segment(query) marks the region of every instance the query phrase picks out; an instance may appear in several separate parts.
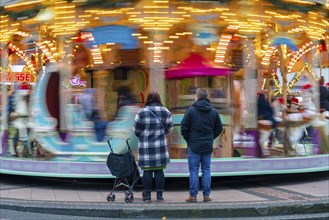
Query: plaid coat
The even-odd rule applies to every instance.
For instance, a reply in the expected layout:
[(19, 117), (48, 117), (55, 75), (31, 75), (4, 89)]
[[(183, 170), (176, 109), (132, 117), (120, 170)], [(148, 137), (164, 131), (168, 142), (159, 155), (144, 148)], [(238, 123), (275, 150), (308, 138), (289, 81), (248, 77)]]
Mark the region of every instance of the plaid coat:
[[(141, 167), (149, 168), (165, 166), (169, 161), (169, 153), (167, 143), (166, 136), (173, 127), (173, 122), (171, 114), (168, 109), (162, 106), (150, 105), (146, 107), (139, 110), (135, 117), (134, 125), (133, 130), (139, 141), (138, 146), (138, 165)], [(151, 110), (157, 117), (157, 118), (150, 112)]]

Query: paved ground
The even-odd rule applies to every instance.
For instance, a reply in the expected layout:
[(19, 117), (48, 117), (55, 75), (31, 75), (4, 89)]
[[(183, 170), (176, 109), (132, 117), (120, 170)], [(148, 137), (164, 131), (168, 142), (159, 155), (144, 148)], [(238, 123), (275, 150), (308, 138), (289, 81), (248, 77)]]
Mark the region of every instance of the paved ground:
[(190, 204), (183, 202), (188, 195), (188, 178), (166, 178), (165, 202), (160, 204), (155, 201), (155, 192), (153, 192), (153, 202), (149, 204), (142, 203), (142, 185), (135, 185), (134, 199), (133, 203), (124, 203), (124, 187), (116, 192), (116, 202), (107, 202), (107, 195), (112, 189), (113, 179), (62, 179), (27, 177), (18, 177), (7, 175), (1, 175), (0, 186), (0, 209), (79, 216), (122, 218), (150, 218), (161, 219), (164, 215), (167, 219), (176, 218), (243, 218), (256, 217), (284, 219), (283, 216), (299, 216), (312, 216), (308, 219), (322, 218), (329, 218), (329, 171), (320, 173), (243, 177), (227, 177), (213, 178), (212, 195), (213, 203), (203, 203), (201, 190), (198, 197), (199, 202), (195, 204)]

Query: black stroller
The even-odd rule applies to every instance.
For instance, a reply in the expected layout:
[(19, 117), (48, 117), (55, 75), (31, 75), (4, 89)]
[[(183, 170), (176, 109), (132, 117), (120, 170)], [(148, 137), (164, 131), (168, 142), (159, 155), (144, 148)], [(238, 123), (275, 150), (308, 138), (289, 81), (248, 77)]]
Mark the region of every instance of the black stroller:
[[(109, 146), (111, 151), (107, 159), (107, 165), (112, 175), (115, 176), (112, 192), (109, 193), (107, 197), (107, 201), (115, 201), (115, 195), (114, 193), (115, 189), (122, 186), (127, 188), (127, 191), (125, 193), (125, 203), (129, 203), (133, 202), (134, 198), (133, 193), (133, 188), (136, 183), (140, 180), (140, 175), (135, 159), (128, 142), (130, 139), (129, 137), (126, 141), (128, 149), (126, 153), (122, 154), (118, 154), (114, 153), (110, 143), (111, 137), (108, 141)], [(128, 183), (131, 182), (131, 184)]]

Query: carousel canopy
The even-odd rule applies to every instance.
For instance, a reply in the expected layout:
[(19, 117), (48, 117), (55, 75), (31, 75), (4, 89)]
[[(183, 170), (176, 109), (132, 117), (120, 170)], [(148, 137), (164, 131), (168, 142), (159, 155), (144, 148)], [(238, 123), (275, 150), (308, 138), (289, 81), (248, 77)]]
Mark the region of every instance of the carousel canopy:
[(182, 63), (173, 68), (166, 70), (165, 75), (167, 79), (172, 79), (187, 78), (201, 76), (220, 76), (233, 74), (230, 68), (217, 66), (213, 64), (198, 53), (192, 53), (189, 57), (185, 59)]
[(107, 26), (99, 27), (91, 29), (87, 29), (84, 31), (91, 32), (94, 38), (93, 44), (100, 45), (100, 44), (113, 43), (120, 43), (123, 47), (123, 49), (136, 49), (137, 47), (137, 42), (136, 38), (133, 37), (134, 29), (128, 27), (115, 25), (110, 25), (112, 26)]

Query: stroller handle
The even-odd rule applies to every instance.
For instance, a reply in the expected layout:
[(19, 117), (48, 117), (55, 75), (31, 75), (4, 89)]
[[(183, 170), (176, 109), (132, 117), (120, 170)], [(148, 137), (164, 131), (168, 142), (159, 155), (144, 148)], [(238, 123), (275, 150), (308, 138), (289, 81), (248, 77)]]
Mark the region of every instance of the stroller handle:
[[(111, 145), (110, 140), (113, 138), (109, 138), (107, 141), (110, 149), (112, 154), (113, 152), (114, 154), (113, 149)], [(132, 152), (131, 148), (130, 147), (129, 142), (130, 138), (127, 138), (126, 141), (127, 146), (129, 151)]]
[(110, 149), (111, 151), (112, 154), (113, 152), (113, 150), (111, 146), (110, 141), (112, 138), (109, 138), (107, 141)]
[(126, 141), (127, 146), (130, 152), (131, 152), (131, 149), (129, 143), (130, 138), (127, 138)]

